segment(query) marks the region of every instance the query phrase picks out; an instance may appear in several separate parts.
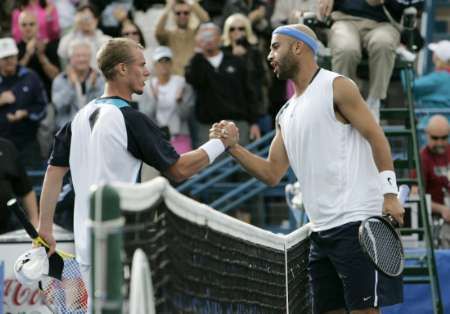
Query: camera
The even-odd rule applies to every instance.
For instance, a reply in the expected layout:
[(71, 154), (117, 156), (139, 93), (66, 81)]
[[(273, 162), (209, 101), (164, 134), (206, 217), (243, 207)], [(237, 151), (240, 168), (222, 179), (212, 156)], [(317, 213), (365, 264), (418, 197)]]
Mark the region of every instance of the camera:
[(301, 23), (309, 27), (314, 31), (316, 32), (318, 28), (330, 28), (332, 23), (332, 20), (330, 16), (323, 17), (323, 21), (319, 19), (314, 12), (305, 12), (301, 18), (299, 19), (299, 23)]
[(424, 40), (420, 33), (420, 32), (417, 28), (417, 9), (414, 7), (408, 7), (403, 10), (402, 21), (401, 42), (406, 46), (409, 51), (415, 52), (419, 51), (424, 45)]
[(236, 40), (236, 45), (237, 45), (241, 46), (245, 48), (249, 47), (250, 44), (249, 43), (246, 37), (244, 36), (241, 37)]
[(408, 7), (404, 9), (402, 19), (402, 23), (403, 29), (407, 30), (411, 30), (415, 28), (416, 27), (416, 23), (417, 9), (414, 7)]

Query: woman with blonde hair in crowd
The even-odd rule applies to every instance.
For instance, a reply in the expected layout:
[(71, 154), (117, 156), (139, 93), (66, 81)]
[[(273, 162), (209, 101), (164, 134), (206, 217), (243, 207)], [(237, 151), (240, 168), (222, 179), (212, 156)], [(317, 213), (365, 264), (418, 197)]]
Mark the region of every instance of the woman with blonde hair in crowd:
[[(268, 107), (267, 92), (267, 84), (268, 80), (267, 75), (267, 68), (263, 62), (263, 56), (258, 44), (258, 40), (253, 32), (250, 20), (245, 15), (238, 13), (228, 16), (224, 24), (222, 39), (224, 49), (224, 53), (230, 53), (243, 59), (249, 72), (249, 76), (251, 85), (250, 88), (255, 92), (257, 101), (260, 105), (260, 109), (259, 113), (261, 118), (267, 114)], [(262, 130), (270, 127), (259, 126)]]

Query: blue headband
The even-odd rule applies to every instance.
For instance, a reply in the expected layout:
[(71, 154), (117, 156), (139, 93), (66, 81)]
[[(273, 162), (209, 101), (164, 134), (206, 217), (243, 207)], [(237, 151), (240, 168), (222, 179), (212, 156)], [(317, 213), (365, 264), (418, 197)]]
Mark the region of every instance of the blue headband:
[(275, 34), (279, 34), (289, 36), (305, 43), (313, 52), (315, 54), (317, 53), (318, 45), (315, 39), (308, 35), (300, 31), (293, 27), (287, 26), (280, 26), (274, 30), (272, 34), (273, 35)]

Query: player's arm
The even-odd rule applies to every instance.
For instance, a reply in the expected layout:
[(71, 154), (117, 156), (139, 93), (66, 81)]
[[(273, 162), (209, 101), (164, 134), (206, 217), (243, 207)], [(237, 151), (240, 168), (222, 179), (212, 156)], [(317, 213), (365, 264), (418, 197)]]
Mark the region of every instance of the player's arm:
[(343, 77), (339, 77), (334, 80), (333, 86), (335, 107), (337, 108), (337, 116), (341, 115), (346, 120), (363, 135), (371, 145), (373, 154), (374, 160), (379, 171), (390, 170), (394, 170), (391, 154), (390, 147), (382, 129), (377, 123), (376, 121), (362, 97), (356, 85), (351, 81)]
[(235, 145), (229, 149), (229, 153), (243, 166), (246, 171), (259, 180), (271, 186), (277, 185), (285, 174), (289, 166), (289, 162), (282, 138), (281, 131), (277, 128), (275, 136), (271, 144), (268, 157), (269, 158), (265, 159), (253, 154), (243, 147), (238, 144)]
[(171, 166), (167, 170), (164, 175), (168, 176), (171, 180), (178, 182), (185, 180), (197, 173), (201, 170), (206, 167), (210, 164), (210, 160), (208, 155), (205, 150), (198, 148), (198, 149), (182, 154), (178, 160)]
[(62, 187), (63, 179), (69, 168), (49, 165), (45, 174), (40, 201), (40, 211), (38, 232), (43, 239), (49, 244), (50, 248), (49, 255), (54, 252), (56, 244), (53, 234), (53, 222), (55, 209), (60, 192)]
[(227, 147), (236, 145), (239, 138), (239, 132), (236, 126), (231, 121), (224, 131), (228, 137), (219, 139), (213, 137), (197, 149), (181, 155), (181, 157), (172, 165), (168, 169), (166, 173), (172, 180), (181, 181), (187, 179), (212, 163), (213, 163), (216, 158), (225, 151)]
[(38, 223), (38, 212), (39, 212), (37, 204), (36, 195), (33, 189), (23, 196), (21, 198), (28, 215), (30, 221), (35, 228), (37, 227)]
[(333, 87), (335, 108), (337, 119), (344, 123), (348, 122), (361, 133), (371, 146), (374, 160), (377, 167), (380, 173), (380, 180), (384, 197), (384, 212), (392, 215), (396, 221), (403, 223), (403, 216), (404, 210), (398, 201), (396, 195), (397, 191), (396, 182), (392, 158), (389, 144), (382, 129), (375, 120), (367, 105), (364, 101), (357, 87), (353, 82), (346, 78), (339, 77), (334, 80)]

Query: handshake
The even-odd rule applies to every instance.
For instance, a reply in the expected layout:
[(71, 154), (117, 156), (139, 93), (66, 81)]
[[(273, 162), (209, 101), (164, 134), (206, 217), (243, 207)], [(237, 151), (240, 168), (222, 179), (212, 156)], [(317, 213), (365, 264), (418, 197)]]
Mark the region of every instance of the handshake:
[(239, 130), (233, 122), (223, 120), (218, 123), (213, 124), (209, 131), (209, 139), (220, 139), (227, 148), (231, 148), (238, 144), (239, 140)]

